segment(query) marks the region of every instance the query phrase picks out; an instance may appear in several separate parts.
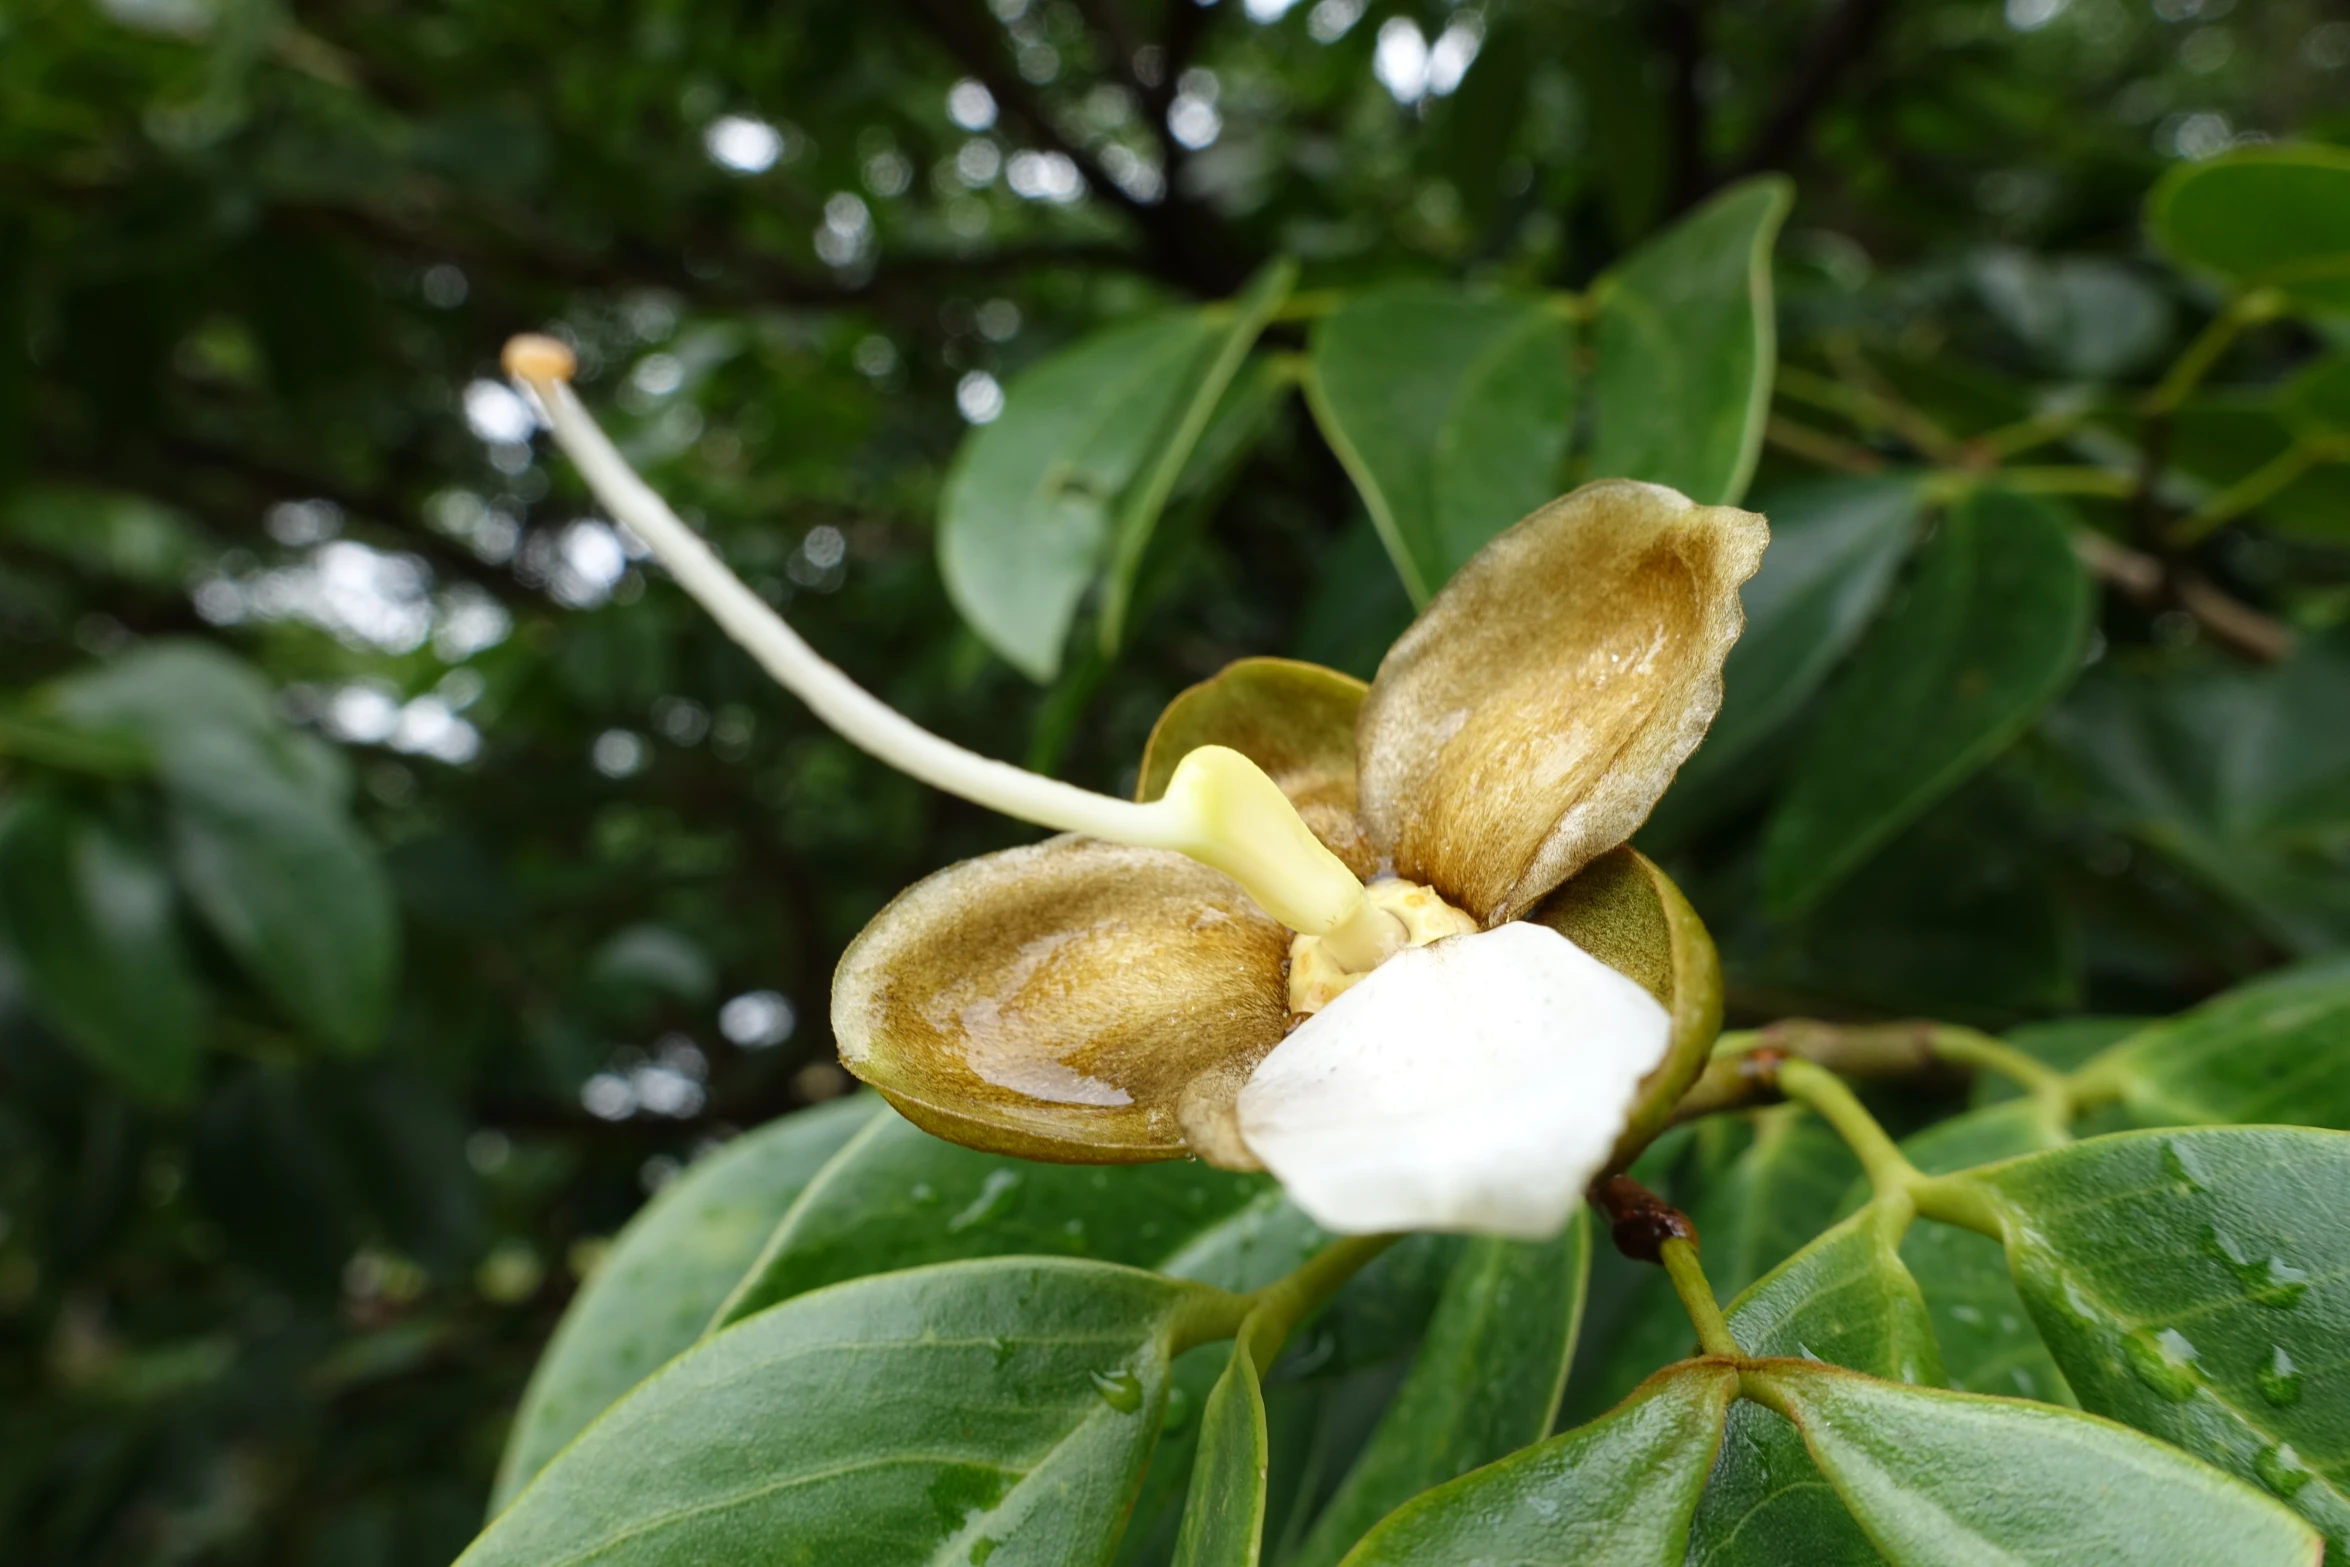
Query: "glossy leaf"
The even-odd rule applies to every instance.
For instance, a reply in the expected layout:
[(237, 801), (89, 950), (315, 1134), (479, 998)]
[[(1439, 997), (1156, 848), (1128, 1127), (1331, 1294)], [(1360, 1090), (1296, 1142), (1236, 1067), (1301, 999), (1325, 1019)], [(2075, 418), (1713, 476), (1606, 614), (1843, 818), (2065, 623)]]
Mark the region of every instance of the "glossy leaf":
[(1230, 305), (1207, 358), (1185, 386), (1186, 400), (1176, 409), (1173, 424), (1118, 505), (1104, 576), (1100, 634), (1103, 651), (1114, 653), (1123, 640), (1139, 573), (1158, 522), (1256, 341), (1295, 283), (1296, 264), (1280, 259), (1263, 269)]
[(1345, 1567), (1454, 1567), (1468, 1563), (1590, 1563), (1616, 1567), (1679, 1567), (1688, 1540), (1691, 1516), (1722, 1440), (1724, 1421), (1737, 1387), (1737, 1373), (1719, 1364), (1698, 1364), (1659, 1375), (1608, 1415), (1434, 1489), (1391, 1514), (1345, 1559)]
[(1787, 180), (1771, 175), (1728, 189), (1640, 248), (1597, 284), (1592, 385), (1596, 424), (1586, 470), (1594, 478), (1623, 477), (1665, 484), (1704, 504), (1734, 504), (1743, 494), (1760, 451), (1775, 368), (1776, 342), (1770, 274), (1772, 246), (1793, 198)]
[(101, 1067), (142, 1096), (171, 1101), (187, 1094), (196, 1081), (205, 1022), (203, 1001), (176, 923), (170, 879), (153, 851), (122, 833), (104, 818), (61, 795), (32, 794), (16, 800), (0, 822), (0, 920), (38, 1009)]
[[(1947, 1223), (1913, 1223), (1899, 1253), (1925, 1301), (1942, 1357), (1947, 1384), (1962, 1390), (2068, 1404), (2075, 1402), (2018, 1294), (1997, 1241)], [(2063, 1145), (2065, 1137), (2033, 1103), (2012, 1101), (1945, 1120), (1901, 1142), (1905, 1157), (1927, 1174), (1946, 1174)], [(1854, 1201), (1866, 1194), (1856, 1187)]]
[(1246, 1326), (1231, 1348), (1227, 1367), (1204, 1403), (1190, 1487), (1174, 1557), (1174, 1567), (1256, 1567), (1262, 1554), (1270, 1458), (1266, 1413), (1259, 1377)]
[(697, 1161), (656, 1195), (621, 1231), (567, 1310), (532, 1374), (507, 1440), (490, 1504), (493, 1515), (581, 1430), (638, 1382), (693, 1343), (763, 1247), (784, 1211), (838, 1148), (875, 1119), (895, 1117), (868, 1095), (776, 1119)]
[(1203, 312), (1160, 315), (1087, 338), (1036, 366), (1009, 385), (1000, 417), (974, 430), (959, 452), (940, 502), (939, 564), (957, 609), (989, 645), (1034, 680), (1049, 681), (1058, 672), (1079, 601), (1101, 568), (1119, 509), (1162, 456), (1218, 357), (1219, 329)]
[(1468, 293), (1437, 285), (1405, 284), (1351, 294), (1314, 328), (1307, 396), (1319, 426), (1354, 482), (1414, 601), (1424, 603), (1490, 538), (1556, 495), (1576, 402), (1568, 319), (1551, 301), (1537, 296)]
[(1542, 1438), (1556, 1414), (1581, 1319), (1590, 1262), (1589, 1210), (1582, 1210), (1556, 1239), (1531, 1244), (1483, 1237), (1470, 1242), (1456, 1265), (1409, 1374), (1370, 1440), (1294, 1558), (1300, 1567), (1335, 1562), (1382, 1517), (1413, 1496)]
[[(1726, 1318), (1739, 1345), (1749, 1354), (1814, 1359), (1887, 1379), (1939, 1384), (1944, 1374), (1925, 1303), (1900, 1262), (1885, 1214), (1873, 1211), (1845, 1220), (1789, 1259), (1735, 1302)], [(1809, 1567), (1874, 1567), (1880, 1556), (1815, 1470), (1797, 1433), (1784, 1420), (1758, 1406), (1743, 1404), (1732, 1410), (1723, 1448), (1694, 1519), (1689, 1567), (1775, 1567), (1798, 1561)]]
[(2350, 311), (2350, 150), (2306, 143), (2243, 149), (2214, 158), (2175, 165), (2149, 197), (2147, 221), (2152, 237), (2175, 261), (2244, 289), (2273, 285), (2302, 307), (2333, 312)]
[(2080, 1074), (2079, 1089), (2086, 1097), (2117, 1097), (2132, 1118), (2145, 1125), (2279, 1123), (2350, 1130), (2350, 964), (2338, 958), (2313, 963), (2242, 986), (2180, 1017), (2152, 1024), (2101, 1055)]
[(711, 1325), (714, 1330), (813, 1289), (891, 1269), (1015, 1253), (1081, 1257), (1252, 1286), (1295, 1267), (1323, 1238), (1309, 1223), (1258, 1210), (1273, 1186), (1265, 1176), (1232, 1174), (1187, 1162), (1114, 1169), (1041, 1163), (983, 1153), (937, 1139), (893, 1113), (875, 1117), (837, 1148), (790, 1202)]
[(2350, 1188), (2350, 1134), (2278, 1127), (2123, 1133), (1992, 1167), (1954, 1182), (1982, 1199), (2000, 1227), (2019, 1289), (2082, 1407), (2145, 1430), (2272, 1492), (2324, 1531), (2335, 1556), (2350, 1550), (2350, 1366), (2340, 1348), (2350, 1337), (2350, 1238), (2340, 1221), (2342, 1194)]
[(1915, 474), (1816, 481), (1756, 498), (1755, 508), (1767, 518), (1772, 536), (1760, 568), (1741, 591), (1746, 627), (1725, 664), (1723, 705), (1702, 746), (1682, 768), (1646, 832), (1672, 835), (1749, 796), (1766, 773), (1752, 762), (1758, 748), (1786, 725), (1867, 626), (1915, 536), (1922, 502), (1921, 483)]
[(890, 1274), (807, 1295), (708, 1339), (639, 1386), (545, 1468), (460, 1559), (469, 1567), (531, 1567), (590, 1559), (613, 1567), (796, 1559), (833, 1564), (987, 1560), (1040, 1567), (1106, 1561), (1163, 1414), (1170, 1354), (1191, 1321), (1220, 1308), (1214, 1291), (1097, 1263), (1005, 1258)]
[(2037, 499), (1983, 490), (1955, 508), (1921, 557), (1914, 578), (1889, 607), (1834, 688), (1767, 832), (1763, 869), (1766, 899), (1782, 915), (1806, 908), (2016, 738), (2077, 672), (2091, 601), (2088, 578), (2072, 552), (2065, 516)]
[(2206, 663), (2173, 670), (2098, 670), (2051, 716), (2045, 730), (2071, 761), (2097, 817), (2176, 865), (2244, 914), (2268, 939), (2305, 954), (2328, 951), (2350, 940), (2350, 729), (2334, 720), (2350, 670), (2350, 639), (2338, 633), (2308, 637), (2290, 660), (2266, 670), (2245, 670)]
[(1799, 1362), (1766, 1367), (1757, 1379), (1799, 1426), (1811, 1455), (1871, 1538), (1895, 1567), (1970, 1567), (1989, 1562), (2045, 1563), (2050, 1567), (2135, 1567), (2153, 1560), (2171, 1567), (2314, 1567), (2321, 1549), (2313, 1530), (2274, 1500), (2164, 1445), (2108, 1421), (2032, 1403), (1893, 1384)]

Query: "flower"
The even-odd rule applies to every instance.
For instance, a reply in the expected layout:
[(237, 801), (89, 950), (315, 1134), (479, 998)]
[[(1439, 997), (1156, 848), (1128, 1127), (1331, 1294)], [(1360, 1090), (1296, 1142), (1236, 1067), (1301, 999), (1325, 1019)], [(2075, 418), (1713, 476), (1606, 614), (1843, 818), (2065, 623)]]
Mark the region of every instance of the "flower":
[(921, 1126), (966, 1145), (1049, 1160), (1138, 1160), (1193, 1153), (1225, 1167), (1270, 1167), (1316, 1221), (1334, 1230), (1465, 1229), (1534, 1237), (1555, 1231), (1622, 1143), (1635, 1152), (1700, 1065), (1719, 1022), (1719, 976), (1704, 928), (1659, 869), (1624, 845), (1708, 727), (1720, 701), (1720, 665), (1742, 624), (1737, 595), (1767, 537), (1760, 518), (1644, 484), (1603, 480), (1510, 528), (1469, 561), (1390, 651), (1372, 684), (1285, 659), (1246, 659), (1174, 700), (1150, 737), (1136, 793), (1156, 799), (1185, 755), (1214, 744), (1240, 751), (1278, 783), (1322, 841), (1379, 892), (1421, 888), (1458, 920), (1351, 979), (1333, 998), (1300, 994), (1295, 979), (1314, 947), (1258, 910), (1232, 881), (1180, 855), (1068, 836), (963, 862), (922, 881), (884, 909), (848, 949), (834, 981), (833, 1021), (843, 1063)]
[(1663, 872), (1626, 845), (1718, 711), (1723, 661), (1743, 626), (1738, 593), (1768, 541), (1762, 518), (1631, 480), (1589, 483), (1499, 535), (1471, 558), (1390, 650), (1372, 683), (1286, 659), (1246, 659), (1176, 698), (1153, 729), (1133, 803), (1113, 801), (964, 752), (890, 711), (819, 658), (631, 473), (569, 390), (569, 353), (546, 339), (517, 339), (506, 355), (600, 498), (751, 653), (843, 735), (918, 778), (1065, 835), (947, 867), (899, 895), (850, 946), (835, 977), (831, 1014), (843, 1064), (925, 1130), (975, 1148), (1055, 1161), (1128, 1162), (1195, 1155), (1229, 1168), (1270, 1168), (1309, 1215), (1333, 1231), (1453, 1229), (1532, 1237), (1556, 1232), (1593, 1178), (1638, 1152), (1701, 1066), (1719, 1023), (1719, 970), (1705, 929)]

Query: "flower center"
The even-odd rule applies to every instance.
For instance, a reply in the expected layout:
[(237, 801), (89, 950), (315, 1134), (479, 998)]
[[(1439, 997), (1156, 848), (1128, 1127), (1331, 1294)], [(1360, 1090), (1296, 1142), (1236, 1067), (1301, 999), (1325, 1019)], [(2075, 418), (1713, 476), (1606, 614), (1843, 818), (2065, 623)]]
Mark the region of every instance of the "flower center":
[(1355, 954), (1334, 950), (1331, 937), (1298, 934), (1290, 944), (1289, 1005), (1293, 1014), (1310, 1016), (1360, 980), (1379, 962), (1406, 948), (1424, 946), (1448, 936), (1474, 933), (1479, 927), (1475, 918), (1449, 904), (1429, 886), (1392, 878), (1374, 882), (1365, 889), (1365, 903), (1392, 921), (1393, 937), (1375, 959), (1366, 964), (1340, 961)]
[(570, 388), (576, 360), (568, 346), (549, 338), (523, 335), (508, 342), (504, 367), (537, 395), (552, 432), (611, 515), (644, 541), (678, 581), (772, 676), (843, 737), (912, 778), (1020, 820), (1123, 844), (1178, 851), (1233, 877), (1273, 919), (1321, 942), (1321, 961), (1342, 973), (1363, 973), (1407, 941), (1398, 915), (1374, 904), (1352, 872), (1314, 836), (1282, 791), (1248, 757), (1222, 746), (1204, 746), (1183, 757), (1162, 798), (1144, 804), (1106, 797), (975, 754), (923, 729), (861, 688), (811, 648), (773, 609), (741, 582), (620, 456)]

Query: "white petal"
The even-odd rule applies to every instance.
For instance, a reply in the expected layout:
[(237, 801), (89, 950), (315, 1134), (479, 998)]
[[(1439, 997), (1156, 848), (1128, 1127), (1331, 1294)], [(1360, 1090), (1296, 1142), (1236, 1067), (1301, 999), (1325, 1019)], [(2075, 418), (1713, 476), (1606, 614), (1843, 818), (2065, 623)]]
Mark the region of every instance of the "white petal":
[(1296, 1029), (1256, 1069), (1238, 1099), (1239, 1124), (1245, 1141), (1314, 1221), (1334, 1231), (1464, 1230), (1530, 1238), (1552, 1235), (1564, 1224), (1621, 1133), (1639, 1084), (1666, 1054), (1670, 1024), (1667, 1012), (1647, 991), (1547, 927), (1516, 923), (1399, 953)]

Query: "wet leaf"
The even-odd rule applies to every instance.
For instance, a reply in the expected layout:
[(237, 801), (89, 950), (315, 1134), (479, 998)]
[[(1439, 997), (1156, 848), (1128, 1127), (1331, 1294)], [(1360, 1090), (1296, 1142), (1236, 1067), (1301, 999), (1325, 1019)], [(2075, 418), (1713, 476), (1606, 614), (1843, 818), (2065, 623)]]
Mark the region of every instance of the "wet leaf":
[(2113, 1096), (2142, 1125), (2275, 1123), (2350, 1129), (2350, 962), (2337, 958), (2315, 961), (2241, 986), (2179, 1017), (2149, 1024), (2097, 1057), (2078, 1077), (2079, 1092), (2092, 1099)]
[(1222, 1308), (1214, 1291), (1100, 1263), (1003, 1258), (889, 1274), (806, 1295), (702, 1342), (637, 1387), (549, 1464), (460, 1558), (466, 1567), (528, 1567), (590, 1559), (613, 1566), (783, 1559), (843, 1564), (986, 1560), (1037, 1567), (1106, 1562), (1163, 1416), (1169, 1359), (1192, 1323)]
[(1256, 1567), (1262, 1554), (1270, 1457), (1266, 1412), (1256, 1364), (1250, 1352), (1246, 1327), (1232, 1346), (1226, 1370), (1216, 1382), (1203, 1407), (1190, 1487), (1174, 1557), (1175, 1567)]
[(1732, 504), (1742, 497), (1760, 451), (1777, 359), (1770, 270), (1773, 243), (1792, 201), (1792, 185), (1781, 176), (1769, 176), (1733, 186), (1642, 246), (1597, 284), (1592, 386), (1596, 426), (1586, 469), (1595, 478), (1630, 478), (1667, 485), (1703, 504)]
[(2274, 1494), (2320, 1528), (2336, 1558), (2350, 1549), (2350, 1368), (2339, 1348), (2350, 1336), (2350, 1238), (2339, 1221), (2342, 1193), (2350, 1188), (2350, 1134), (2280, 1127), (2115, 1134), (1952, 1179), (1987, 1200), (2023, 1298), (2082, 1407), (2161, 1437)]
[(2196, 1567), (2314, 1567), (2320, 1549), (2315, 1533), (2274, 1500), (2169, 1447), (2109, 1422), (2042, 1405), (1889, 1383), (1798, 1362), (1768, 1366), (1759, 1379), (1801, 1429), (1808, 1449), (1840, 1496), (1895, 1567), (1969, 1567), (1989, 1561), (2033, 1562), (2070, 1567), (2134, 1567), (2149, 1561)]
[(896, 1118), (868, 1096), (780, 1117), (697, 1161), (658, 1193), (621, 1231), (567, 1310), (534, 1370), (510, 1431), (490, 1503), (493, 1516), (567, 1443), (629, 1389), (694, 1342), (759, 1253), (784, 1212), (841, 1145), (877, 1118)]
[(1782, 916), (1809, 906), (2014, 740), (2067, 685), (2078, 669), (2092, 598), (2087, 576), (2072, 552), (2065, 514), (2036, 499), (1985, 489), (1954, 508), (1919, 560), (1914, 578), (1888, 608), (1832, 691), (1767, 831), (1763, 870), (1766, 900)]
[(1307, 394), (1318, 424), (1354, 481), (1414, 601), (1424, 604), (1489, 539), (1557, 494), (1575, 403), (1569, 323), (1552, 301), (1538, 296), (1470, 293), (1438, 285), (1406, 284), (1354, 293), (1314, 328)]
[(1478, 1237), (1465, 1246), (1403, 1386), (1293, 1560), (1302, 1567), (1335, 1562), (1381, 1518), (1415, 1495), (1540, 1439), (1554, 1419), (1579, 1328), (1591, 1259), (1589, 1211), (1580, 1211), (1554, 1240), (1532, 1243)]
[(1716, 1363), (1677, 1369), (1650, 1381), (1622, 1405), (1599, 1419), (1430, 1491), (1387, 1517), (1346, 1559), (1346, 1567), (1449, 1567), (1472, 1562), (1606, 1563), (1610, 1567), (1680, 1567), (1692, 1514), (1722, 1438), (1725, 1416), (1736, 1391), (1736, 1373)]

